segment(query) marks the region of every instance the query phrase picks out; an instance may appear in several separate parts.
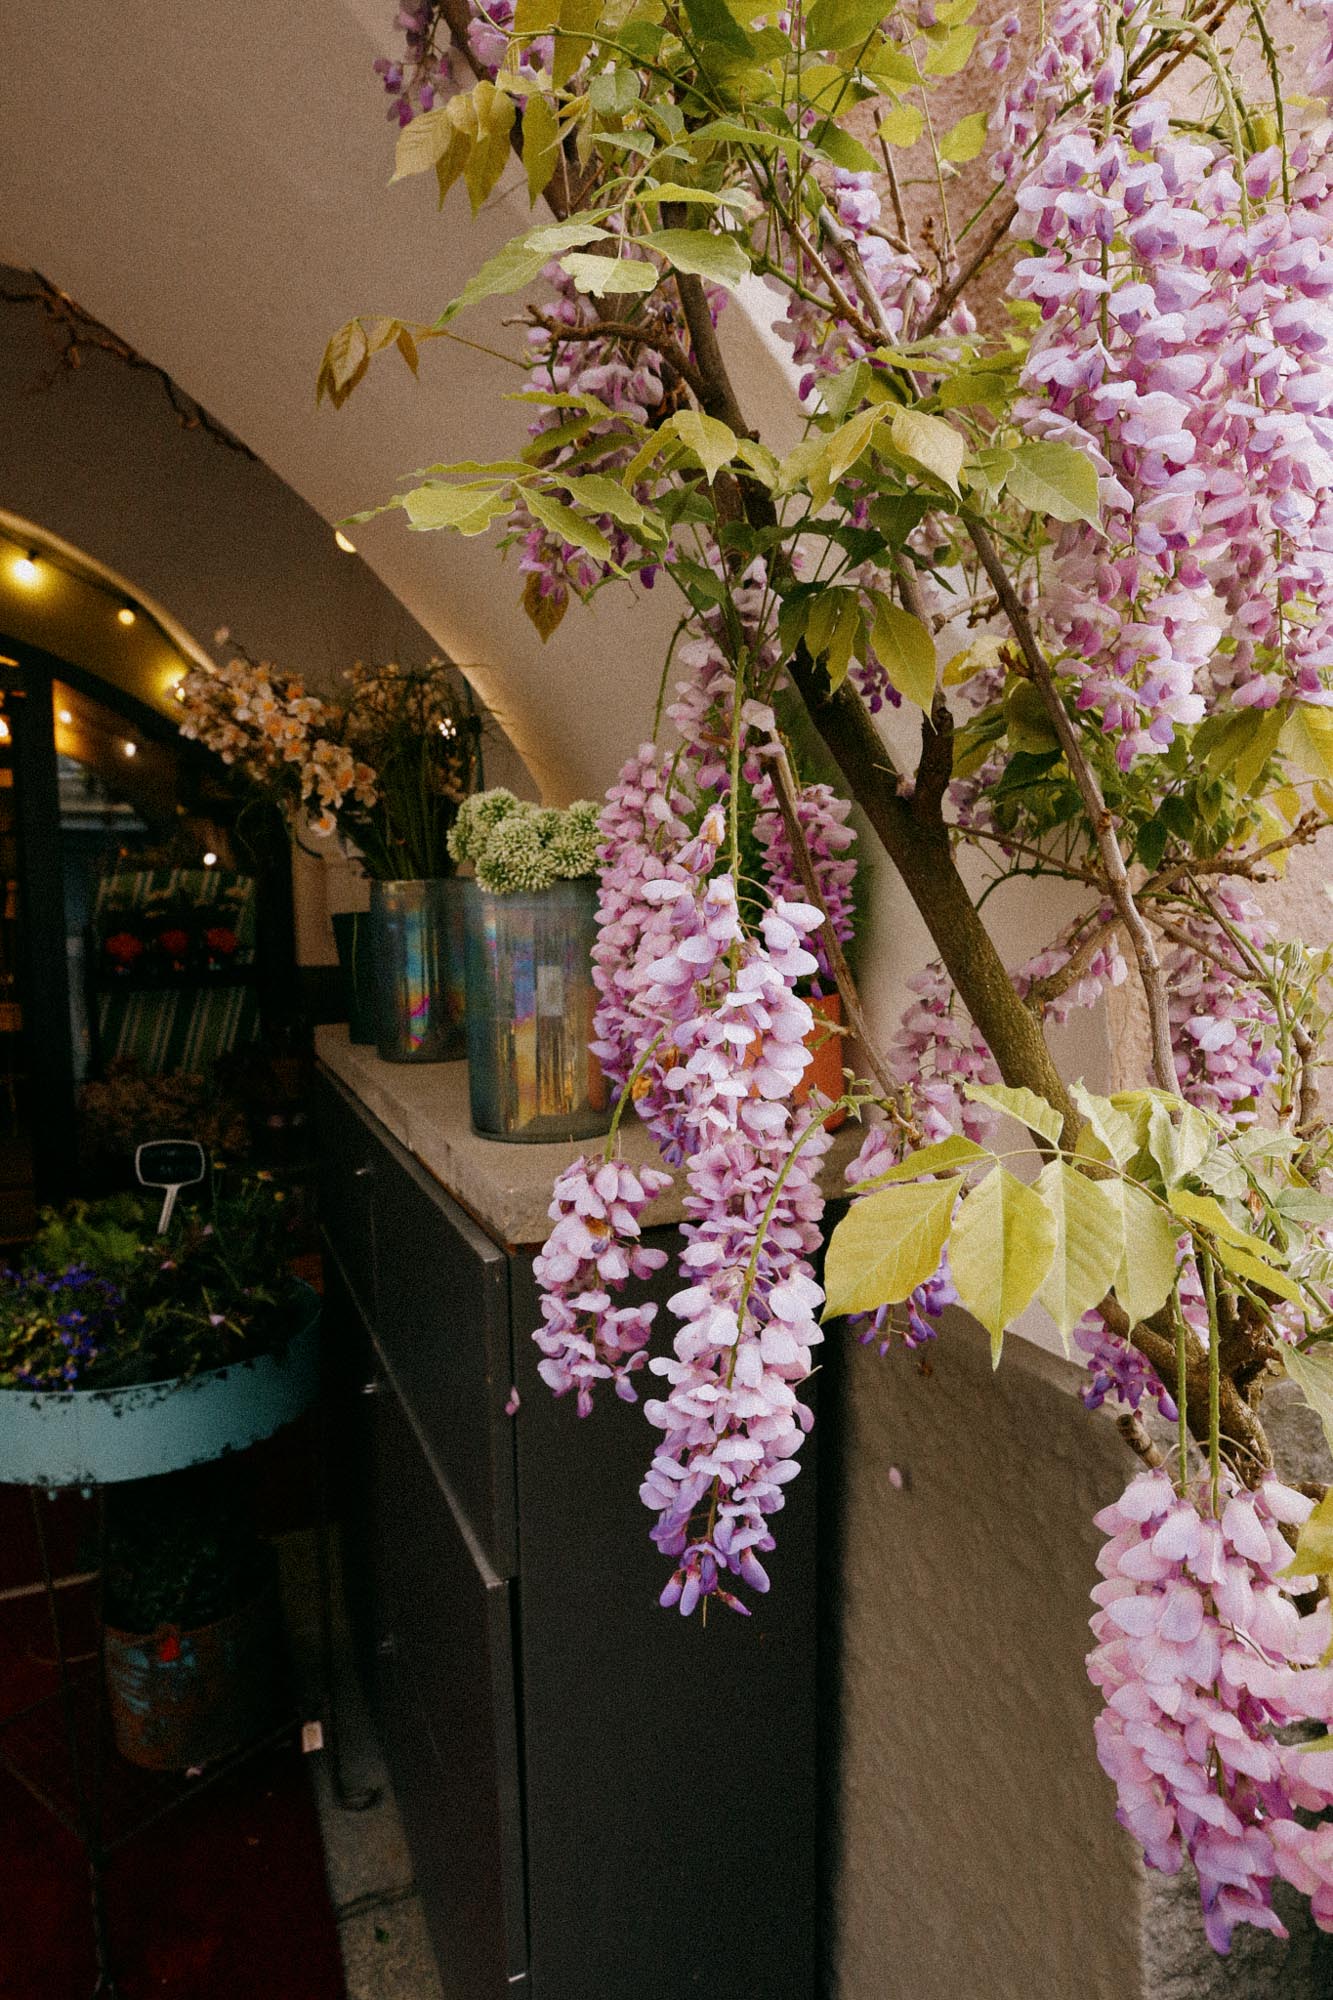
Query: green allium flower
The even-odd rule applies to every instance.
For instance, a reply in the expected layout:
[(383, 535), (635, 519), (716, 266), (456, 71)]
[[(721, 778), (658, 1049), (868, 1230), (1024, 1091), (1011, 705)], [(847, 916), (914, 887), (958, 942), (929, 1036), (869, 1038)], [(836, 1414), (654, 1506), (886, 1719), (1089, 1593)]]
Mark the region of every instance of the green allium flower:
[(593, 801), (577, 801), (567, 809), (545, 808), (517, 800), (511, 793), (501, 790), (473, 796), (464, 802), (451, 835), (451, 851), (457, 860), (471, 859), (479, 886), (494, 893), (529, 893), (544, 889), (561, 879), (576, 879), (595, 873), (599, 808)]
[(493, 892), (507, 894), (539, 891), (548, 887), (556, 878), (548, 844), (543, 840), (537, 812), (531, 810), (508, 816), (492, 830), (482, 849), (475, 857), (476, 877), (480, 887)]
[(457, 863), (467, 860), (477, 862), (494, 828), (518, 810), (531, 811), (531, 807), (522, 807), (514, 794), (505, 788), (495, 788), (482, 793), (472, 794), (463, 801), (448, 836), (448, 852)]

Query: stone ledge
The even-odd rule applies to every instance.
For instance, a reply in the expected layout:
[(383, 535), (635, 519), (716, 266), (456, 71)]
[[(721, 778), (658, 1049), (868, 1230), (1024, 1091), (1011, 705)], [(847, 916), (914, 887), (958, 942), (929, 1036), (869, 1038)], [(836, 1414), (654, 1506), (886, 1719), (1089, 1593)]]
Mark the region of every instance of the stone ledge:
[[(509, 1144), (477, 1137), (470, 1123), (466, 1063), (415, 1064), (382, 1062), (371, 1047), (350, 1042), (345, 1024), (317, 1027), (315, 1041), (317, 1058), (439, 1183), (507, 1246), (541, 1244), (548, 1233), (552, 1183), (564, 1166), (583, 1152), (598, 1150), (603, 1141)], [(844, 1192), (843, 1171), (860, 1144), (860, 1126), (850, 1123), (836, 1135), (820, 1177), (828, 1197)], [(661, 1164), (651, 1136), (634, 1115), (626, 1115), (619, 1129), (618, 1152), (633, 1167)], [(680, 1179), (645, 1211), (645, 1227), (669, 1225), (681, 1221), (683, 1188)]]

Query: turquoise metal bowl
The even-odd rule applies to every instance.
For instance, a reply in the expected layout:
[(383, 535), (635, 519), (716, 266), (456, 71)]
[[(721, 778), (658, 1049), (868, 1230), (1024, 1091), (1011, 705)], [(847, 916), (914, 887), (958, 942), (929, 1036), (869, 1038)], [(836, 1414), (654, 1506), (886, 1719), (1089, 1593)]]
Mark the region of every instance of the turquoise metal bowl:
[(56, 1488), (93, 1486), (155, 1476), (208, 1462), (267, 1438), (308, 1409), (319, 1388), (320, 1300), (313, 1290), (302, 1285), (302, 1323), (280, 1356), (267, 1354), (202, 1373), (185, 1381), (174, 1379), (116, 1389), (37, 1393), (20, 1389), (0, 1389), (0, 1483)]

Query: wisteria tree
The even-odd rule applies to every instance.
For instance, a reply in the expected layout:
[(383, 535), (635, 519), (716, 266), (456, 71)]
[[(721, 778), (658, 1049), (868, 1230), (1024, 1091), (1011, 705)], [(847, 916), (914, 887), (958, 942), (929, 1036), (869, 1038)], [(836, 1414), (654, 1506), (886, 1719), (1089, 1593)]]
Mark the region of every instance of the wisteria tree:
[[(684, 1247), (669, 1347), (630, 1288), (661, 1260), (638, 1236), (661, 1175), (631, 1172), (610, 1143), (560, 1177), (541, 1260), (543, 1377), (587, 1413), (603, 1385), (643, 1407), (657, 1441), (642, 1491), (665, 1562), (663, 1602), (685, 1612), (759, 1591), (809, 1416), (801, 1397), (824, 1314), (883, 1344), (932, 1339), (942, 1307), (958, 1302), (989, 1330), (994, 1350), (1034, 1300), (1088, 1365), (1087, 1402), (1112, 1401), (1144, 1466), (1107, 1512), (1090, 1670), (1105, 1699), (1096, 1737), (1126, 1824), (1156, 1868), (1197, 1867), (1208, 1938), (1223, 1951), (1238, 1921), (1281, 1932), (1271, 1888), (1285, 1877), (1333, 1929), (1333, 1665), (1333, 1506), (1280, 1484), (1259, 1414), (1264, 1384), (1284, 1372), (1333, 1420), (1329, 1134), (1317, 1096), (1331, 957), (1274, 933), (1253, 892), (1333, 818), (1333, 62), (1326, 0), (1304, 6), (1324, 56), (1287, 81), (1292, 20), (1254, 0), (1058, 0), (1027, 26), (1013, 14), (979, 35), (970, 0), (797, 0), (432, 0), (400, 16), (406, 53), (380, 66), (400, 130), (397, 172), (462, 183), (476, 210), (518, 153), (537, 213), (429, 327), (365, 318), (331, 341), (320, 384), (339, 403), (383, 349), (409, 362), (479, 300), (511, 294), (524, 317), (531, 441), (514, 460), (438, 467), (392, 501), (418, 530), (498, 531), (517, 554), (527, 612), (547, 636), (576, 598), (626, 582), (680, 593), (663, 736), (626, 765), (603, 813), (597, 1055), (684, 1178)], [(875, 1048), (845, 963), (854, 869), (847, 801), (854, 800), (923, 917), (936, 949), (890, 1047)], [(782, 458), (755, 431), (716, 332), (731, 295), (757, 278), (792, 352), (806, 435)], [(819, 1287), (825, 1103), (798, 1106), (814, 990), (833, 984), (855, 1033), (842, 1103), (866, 1128)], [(1128, 979), (1142, 999), (1152, 1072), (1105, 1097), (1056, 1070), (1046, 1029)], [(1035, 960), (1006, 964), (984, 891), (1017, 873), (1071, 884), (1081, 910)], [(811, 779), (794, 746), (814, 727), (845, 795)], [(886, 749), (885, 708), (916, 718), (908, 760)]]

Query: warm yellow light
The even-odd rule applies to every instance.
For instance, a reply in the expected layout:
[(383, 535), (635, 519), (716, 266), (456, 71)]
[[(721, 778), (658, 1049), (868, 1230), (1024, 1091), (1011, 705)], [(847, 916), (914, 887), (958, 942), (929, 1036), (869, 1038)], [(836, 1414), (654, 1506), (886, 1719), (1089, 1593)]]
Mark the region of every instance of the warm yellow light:
[(58, 713), (58, 718), (61, 724), (67, 727), (72, 726), (73, 722), (73, 716), (71, 711), (66, 708), (61, 708)]
[(177, 702), (184, 702), (186, 698), (183, 682), (183, 676), (173, 681), (171, 685), (171, 692)]
[(205, 867), (212, 867), (216, 865), (218, 861), (218, 855), (214, 852), (210, 850), (203, 855), (202, 862)]
[(0, 714), (0, 743), (8, 743), (11, 739), (11, 733), (9, 724), (7, 718)]
[(116, 616), (119, 623), (126, 628), (133, 626), (136, 621), (135, 611), (127, 604), (118, 609)]
[(26, 587), (33, 587), (40, 581), (40, 573), (36, 558), (36, 552), (32, 551), (16, 560), (13, 565), (13, 573), (15, 580)]
[(130, 739), (126, 739), (122, 744), (123, 755), (127, 758), (132, 758), (136, 756), (138, 747), (136, 742)]
[(340, 550), (346, 553), (356, 553), (356, 546), (341, 529), (336, 529), (335, 534), (335, 543)]

